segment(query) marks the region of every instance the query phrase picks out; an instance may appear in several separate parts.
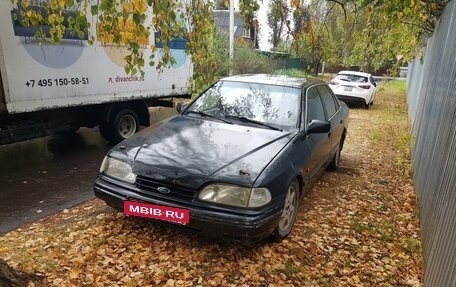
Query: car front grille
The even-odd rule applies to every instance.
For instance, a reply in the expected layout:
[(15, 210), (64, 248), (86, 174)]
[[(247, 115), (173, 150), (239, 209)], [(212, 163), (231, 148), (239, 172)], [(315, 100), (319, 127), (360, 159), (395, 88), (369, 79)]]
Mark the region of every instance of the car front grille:
[[(137, 176), (136, 182), (136, 186), (140, 189), (140, 192), (149, 197), (154, 198), (172, 198), (180, 201), (191, 202), (195, 196), (196, 191), (191, 189), (185, 188), (171, 184), (159, 182), (149, 178), (142, 176)], [(169, 193), (165, 193), (158, 191), (165, 189), (169, 190)]]

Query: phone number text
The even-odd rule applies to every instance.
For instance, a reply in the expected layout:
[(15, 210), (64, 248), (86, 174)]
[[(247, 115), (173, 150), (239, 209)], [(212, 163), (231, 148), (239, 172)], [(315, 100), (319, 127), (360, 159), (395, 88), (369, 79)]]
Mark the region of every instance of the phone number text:
[(29, 80), (25, 83), (26, 87), (31, 87), (29, 88), (38, 87), (42, 87), (61, 86), (65, 86), (72, 85), (70, 86), (81, 85), (87, 85), (90, 83), (88, 77), (83, 77), (79, 78), (67, 78), (49, 79)]

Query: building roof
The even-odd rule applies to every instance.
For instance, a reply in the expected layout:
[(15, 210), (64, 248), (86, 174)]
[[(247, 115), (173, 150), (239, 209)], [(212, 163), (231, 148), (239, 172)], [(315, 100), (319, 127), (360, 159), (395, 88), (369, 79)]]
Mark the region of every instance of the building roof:
[[(219, 33), (225, 34), (229, 34), (229, 18), (230, 18), (229, 14), (230, 10), (213, 10), (212, 13), (216, 30)], [(235, 11), (234, 14), (234, 37), (237, 38), (241, 37), (243, 33), (244, 23), (239, 11)]]

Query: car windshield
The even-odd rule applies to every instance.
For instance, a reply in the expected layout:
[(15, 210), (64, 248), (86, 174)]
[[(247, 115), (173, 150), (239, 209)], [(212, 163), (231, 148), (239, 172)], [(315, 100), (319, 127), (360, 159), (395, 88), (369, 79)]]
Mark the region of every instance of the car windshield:
[(368, 78), (363, 76), (348, 74), (340, 74), (336, 76), (337, 81), (338, 80), (350, 82), (361, 83), (366, 83), (368, 82)]
[(219, 81), (197, 98), (187, 110), (206, 114), (215, 117), (227, 119), (231, 121), (238, 119), (244, 119), (238, 124), (255, 124), (247, 120), (251, 120), (283, 129), (288, 129), (297, 127), (298, 117), (300, 106), (300, 89), (296, 88), (266, 84), (251, 83), (227, 81)]

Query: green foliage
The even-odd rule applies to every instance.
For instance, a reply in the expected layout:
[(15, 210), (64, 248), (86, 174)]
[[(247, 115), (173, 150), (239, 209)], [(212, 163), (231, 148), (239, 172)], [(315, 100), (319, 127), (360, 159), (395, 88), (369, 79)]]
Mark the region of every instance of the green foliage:
[(288, 53), (290, 52), (291, 48), (291, 43), (284, 41), (279, 41), (279, 43), (274, 47), (271, 50), (275, 52)]
[(281, 41), (283, 32), (286, 26), (290, 31), (290, 24), (288, 19), (290, 12), (287, 1), (285, 0), (270, 0), (269, 4), (267, 16), (267, 20), (268, 24), (271, 29), (271, 43), (274, 49), (278, 46)]
[(214, 9), (217, 10), (228, 10), (230, 5), (229, 0), (215, 0), (214, 3)]
[(303, 78), (308, 76), (305, 71), (297, 69), (281, 69), (273, 71), (273, 74), (280, 75), (285, 75), (295, 77), (299, 77)]
[[(48, 1), (26, 0), (11, 0), (19, 9), (19, 15), (14, 16), (22, 21), (23, 26), (49, 26), (49, 34), (39, 28), (35, 36), (41, 43), (48, 42), (59, 44), (65, 33), (89, 39), (88, 43), (92, 45), (97, 39), (100, 43), (126, 47), (129, 53), (125, 58), (125, 72), (129, 74), (143, 73), (143, 68), (146, 63), (144, 49), (149, 46), (152, 52), (148, 60), (148, 64), (156, 67), (159, 72), (175, 63), (167, 44), (175, 37), (188, 37), (188, 54), (192, 57), (194, 65), (194, 75), (191, 81), (193, 90), (198, 90), (214, 80), (215, 60), (211, 50), (214, 27), (211, 12), (212, 3), (194, 0), (186, 4), (182, 1), (170, 0), (132, 0), (128, 1), (112, 0), (101, 0), (96, 4), (88, 0), (83, 0), (76, 2), (72, 0), (52, 0)], [(159, 37), (157, 41), (163, 45), (162, 53), (156, 54), (157, 49), (154, 44), (150, 45), (149, 38), (152, 31), (159, 31)], [(97, 35), (88, 35), (91, 22), (95, 26)], [(73, 15), (65, 19), (65, 10), (73, 10)], [(94, 16), (94, 20), (89, 22), (87, 17), (89, 13)], [(253, 8), (249, 10), (253, 13), (255, 6), (252, 1), (248, 6)], [(40, 6), (39, 10), (35, 7)]]
[[(257, 73), (264, 73), (271, 74), (276, 68), (278, 64), (277, 61), (250, 48), (247, 43), (238, 42), (235, 51), (232, 66), (234, 74)], [(210, 53), (214, 55), (216, 64), (213, 73), (217, 78), (229, 76), (230, 67), (229, 52), (229, 44), (227, 35), (216, 33), (212, 44)]]
[(239, 6), (240, 8), (240, 13), (245, 22), (245, 28), (249, 28), (250, 23), (253, 23), (255, 14), (259, 9), (259, 5), (256, 0), (240, 0)]
[(215, 35), (211, 53), (214, 54), (216, 63), (214, 73), (218, 77), (224, 77), (229, 75), (230, 68), (229, 51), (229, 43), (227, 35), (221, 34), (216, 33)]
[(262, 73), (271, 74), (273, 73), (277, 66), (277, 61), (250, 48), (241, 46), (236, 49), (235, 56), (233, 63), (233, 73), (236, 74)]
[(294, 40), (292, 47), (292, 55), (303, 60), (309, 64), (308, 71), (316, 74), (320, 63), (324, 58), (324, 48), (326, 47), (324, 31), (325, 15), (328, 13), (327, 8), (324, 2), (317, 0), (313, 0), (296, 7), (293, 13), (293, 18), (296, 23), (293, 36)]
[(294, 35), (293, 52), (298, 57), (314, 63), (324, 60), (331, 65), (358, 66), (365, 70), (372, 71), (384, 67), (390, 67), (393, 71), (404, 62), (419, 54), (425, 38), (429, 35), (448, 0), (404, 0), (381, 1), (357, 0), (313, 0), (300, 4), (293, 5)]
[[(152, 53), (147, 63), (161, 71), (175, 62), (167, 45), (174, 37), (188, 37), (187, 48), (194, 64), (194, 75), (191, 81), (193, 91), (197, 91), (215, 79), (217, 75), (226, 73), (226, 65), (220, 66), (222, 55), (218, 55), (213, 51), (218, 51), (211, 13), (212, 1), (192, 0), (186, 3), (175, 0), (101, 0), (97, 3), (87, 0), (51, 0), (47, 1), (31, 0), (11, 0), (19, 9), (18, 15), (14, 15), (25, 26), (49, 26), (49, 33), (39, 28), (34, 37), (43, 43), (47, 41), (58, 44), (66, 33), (89, 39), (88, 44), (98, 41), (102, 43), (127, 47), (130, 54), (125, 57), (126, 64), (125, 71), (130, 74), (142, 73), (146, 61), (143, 48), (150, 47)], [(369, 69), (377, 68), (387, 63), (399, 63), (396, 58), (401, 55), (401, 63), (415, 56), (423, 42), (423, 37), (429, 34), (448, 0), (405, 0), (379, 1), (357, 0), (326, 0), (294, 1), (272, 0), (269, 15), (270, 23), (275, 27), (273, 41), (275, 48), (279, 44), (282, 32), (285, 27), (291, 32), (288, 18), (293, 12), (294, 25), (292, 50), (294, 54), (312, 65), (314, 71), (322, 60), (332, 63), (360, 66)], [(233, 69), (238, 72), (272, 71), (274, 66), (260, 56), (241, 48)], [(241, 13), (246, 25), (253, 22), (255, 13), (260, 8), (256, 0), (241, 0), (239, 4)], [(164, 47), (157, 57), (155, 44), (150, 45), (148, 40), (154, 30), (160, 32), (159, 41)], [(88, 35), (91, 24), (96, 26), (97, 35)], [(64, 12), (69, 9), (75, 11), (74, 15), (65, 19)], [(218, 0), (217, 5), (226, 6), (228, 2), (224, 0)], [(89, 22), (87, 17), (88, 13), (94, 15), (95, 19)], [(37, 5), (45, 12), (37, 12)]]
[(187, 46), (188, 52), (192, 59), (194, 66), (194, 73), (191, 82), (192, 86), (190, 91), (195, 94), (217, 78), (215, 72), (217, 68), (216, 55), (210, 51), (214, 51), (213, 47), (215, 30), (211, 12), (211, 7), (208, 3), (196, 0), (193, 0), (191, 5), (186, 8), (186, 13), (189, 17), (190, 22), (193, 23), (193, 28), (188, 33), (188, 41)]
[[(72, 35), (77, 35), (80, 39), (84, 38), (90, 25), (87, 20), (85, 13), (75, 11), (72, 16), (65, 18), (62, 11), (65, 7), (74, 5), (74, 0), (54, 0), (47, 2), (39, 2), (24, 0), (16, 2), (18, 8), (13, 16), (14, 19), (19, 19), (22, 25), (26, 27), (31, 26), (37, 26), (38, 28), (35, 37), (41, 44), (45, 41), (50, 41), (59, 44), (65, 33)], [(47, 32), (42, 29), (41, 26), (49, 26), (50, 28)]]
[(359, 0), (354, 2), (358, 4), (360, 10), (371, 12), (379, 15), (383, 15), (393, 23), (404, 23), (419, 27), (419, 36), (428, 37), (433, 31), (436, 23), (449, 0), (400, 0), (378, 1)]

